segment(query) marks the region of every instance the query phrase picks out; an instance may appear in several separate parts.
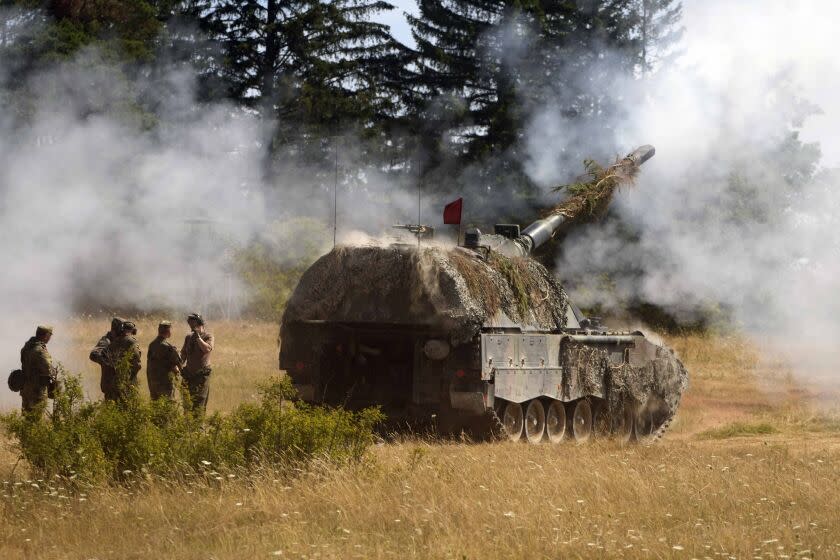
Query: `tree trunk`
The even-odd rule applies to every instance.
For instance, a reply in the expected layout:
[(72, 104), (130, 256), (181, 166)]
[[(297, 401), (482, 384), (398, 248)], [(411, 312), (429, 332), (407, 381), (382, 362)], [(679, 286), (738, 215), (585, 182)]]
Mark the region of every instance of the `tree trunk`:
[(261, 93), (264, 116), (269, 118), (273, 117), (274, 107), (276, 99), (276, 90), (275, 85), (276, 81), (275, 70), (279, 53), (280, 44), (277, 29), (278, 4), (280, 0), (266, 0), (266, 7), (265, 36), (265, 49), (262, 72), (262, 89)]

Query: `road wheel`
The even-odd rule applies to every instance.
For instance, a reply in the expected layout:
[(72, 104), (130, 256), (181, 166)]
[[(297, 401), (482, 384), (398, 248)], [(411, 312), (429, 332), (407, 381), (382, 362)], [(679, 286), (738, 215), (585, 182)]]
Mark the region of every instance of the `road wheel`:
[(583, 443), (587, 441), (591, 436), (593, 425), (593, 419), (591, 405), (587, 399), (581, 399), (576, 402), (572, 417), (572, 434), (576, 442)]
[(614, 438), (622, 444), (629, 442), (633, 434), (636, 415), (633, 406), (628, 402), (624, 402), (614, 421), (612, 433)]
[(562, 442), (565, 438), (566, 434), (566, 412), (563, 402), (555, 400), (551, 402), (546, 413), (545, 430), (546, 435), (549, 441), (554, 444)]
[(543, 438), (545, 430), (545, 410), (542, 403), (539, 399), (533, 399), (528, 405), (525, 414), (525, 436), (528, 442), (534, 444), (540, 443)]
[(519, 441), (522, 435), (524, 424), (524, 416), (521, 404), (509, 402), (504, 406), (502, 421), (509, 440), (512, 441)]
[(612, 417), (605, 402), (601, 401), (594, 402), (590, 401), (590, 405), (592, 412), (593, 420), (592, 437), (596, 437), (598, 438), (611, 436), (612, 430)]

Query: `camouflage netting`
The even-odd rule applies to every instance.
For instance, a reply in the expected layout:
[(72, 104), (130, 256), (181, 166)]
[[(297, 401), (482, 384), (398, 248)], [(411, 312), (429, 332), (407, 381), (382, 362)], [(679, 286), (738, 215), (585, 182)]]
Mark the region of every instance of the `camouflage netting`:
[(619, 414), (626, 402), (635, 408), (648, 402), (651, 397), (656, 397), (666, 408), (659, 412), (670, 419), (676, 412), (681, 396), (687, 387), (688, 380), (685, 368), (671, 352), (664, 348), (658, 348), (656, 358), (647, 362), (641, 366), (634, 366), (629, 363), (612, 364), (607, 350), (582, 344), (571, 344), (566, 346), (563, 357), (564, 369), (577, 377), (574, 382), (586, 392), (593, 393), (601, 384), (601, 380), (607, 381), (605, 386), (608, 412), (612, 415)]
[(584, 393), (591, 394), (599, 392), (610, 366), (609, 355), (607, 351), (600, 347), (581, 344), (566, 344), (562, 357), (563, 369), (575, 378), (567, 381), (581, 388)]
[(600, 218), (609, 206), (617, 190), (624, 186), (633, 184), (640, 168), (636, 162), (629, 157), (619, 159), (612, 165), (604, 167), (593, 160), (585, 160), (586, 173), (573, 183), (556, 187), (555, 192), (564, 191), (568, 195), (566, 199), (549, 210), (546, 215), (559, 214), (568, 217), (568, 222), (583, 223)]
[(459, 248), (400, 246), (346, 246), (337, 248), (321, 258), (306, 271), (287, 305), (283, 323), (319, 320), (354, 323), (358, 322), (424, 326), (446, 330), (456, 344), (471, 339), (483, 325), (505, 325), (516, 323), (542, 329), (553, 329), (565, 326), (568, 300), (563, 289), (543, 266), (531, 259), (517, 258), (511, 259), (494, 253), (484, 258), (473, 252)]

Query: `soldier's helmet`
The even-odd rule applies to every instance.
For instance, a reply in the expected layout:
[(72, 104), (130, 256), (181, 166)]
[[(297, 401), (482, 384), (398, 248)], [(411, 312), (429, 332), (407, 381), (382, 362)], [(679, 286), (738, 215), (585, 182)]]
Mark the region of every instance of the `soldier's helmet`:
[(137, 328), (134, 322), (128, 321), (123, 321), (121, 332), (125, 334), (129, 334), (136, 335), (137, 333)]
[(187, 322), (194, 322), (199, 325), (203, 325), (205, 324), (204, 320), (200, 314), (196, 313), (193, 313), (187, 316)]
[(118, 332), (122, 331), (123, 324), (126, 322), (123, 318), (117, 317), (113, 317), (111, 323), (111, 329), (116, 332)]

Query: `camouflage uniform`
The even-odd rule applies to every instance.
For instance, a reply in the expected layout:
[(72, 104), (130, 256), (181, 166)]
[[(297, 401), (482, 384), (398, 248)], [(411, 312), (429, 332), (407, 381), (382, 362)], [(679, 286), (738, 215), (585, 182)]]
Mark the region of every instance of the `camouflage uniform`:
[(125, 331), (123, 335), (115, 339), (110, 345), (107, 351), (108, 361), (114, 369), (114, 375), (113, 380), (114, 384), (115, 398), (110, 400), (125, 401), (129, 391), (136, 390), (138, 383), (137, 377), (141, 367), (142, 352), (136, 339), (130, 332), (135, 326), (131, 323), (126, 322), (123, 327)]
[(193, 412), (206, 412), (207, 403), (209, 396), (209, 378), (212, 371), (210, 361), (210, 354), (214, 347), (214, 336), (207, 332), (200, 335), (202, 340), (210, 346), (210, 351), (204, 352), (194, 340), (199, 334), (195, 332), (186, 336), (181, 352), (181, 358), (186, 362), (182, 375), (189, 391)]
[(35, 337), (31, 337), (21, 350), (21, 362), (24, 375), (24, 385), (21, 390), (22, 404), (22, 409), (24, 413), (30, 412), (39, 407), (44, 407), (47, 401), (48, 389), (53, 381), (53, 374), (51, 357), (46, 347), (46, 343), (39, 340)]
[(159, 335), (148, 347), (147, 362), (147, 379), (152, 401), (161, 398), (175, 399), (175, 387), (174, 382), (181, 359), (175, 346), (168, 342), (164, 337)]
[(103, 336), (99, 340), (89, 356), (90, 360), (100, 365), (101, 369), (100, 388), (104, 395), (106, 400), (118, 401), (119, 395), (116, 370), (110, 360), (109, 349), (116, 337), (115, 333), (121, 330), (122, 326), (125, 321), (118, 317), (112, 318), (111, 330)]

